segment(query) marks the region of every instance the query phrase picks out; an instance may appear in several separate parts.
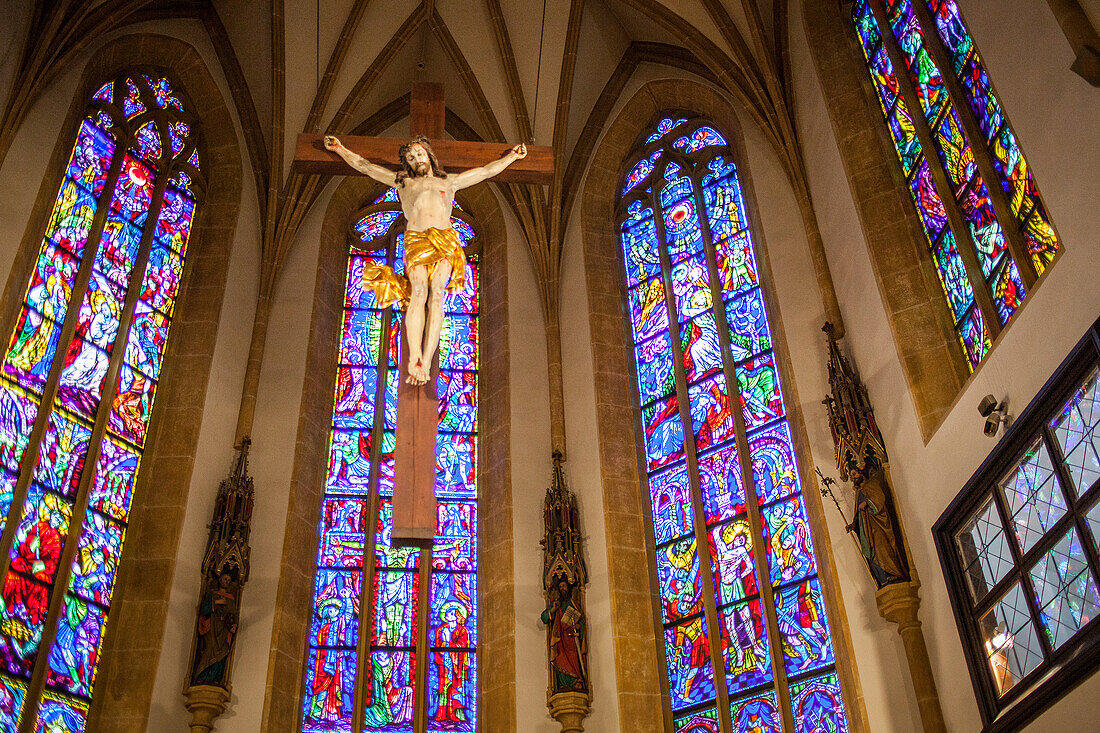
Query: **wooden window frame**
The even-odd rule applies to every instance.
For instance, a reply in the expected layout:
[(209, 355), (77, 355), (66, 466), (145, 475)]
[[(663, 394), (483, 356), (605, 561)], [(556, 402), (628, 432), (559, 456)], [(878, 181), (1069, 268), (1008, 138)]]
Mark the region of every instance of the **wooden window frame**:
[[(1100, 613), (1058, 648), (1053, 650), (1041, 625), (1028, 570), (1072, 529), (1076, 528), (1087, 563), (1095, 578), (1100, 578), (1100, 553), (1089, 539), (1091, 531), (1084, 516), (1100, 499), (1100, 479), (1084, 491), (1064, 490), (1067, 505), (1065, 512), (1027, 552), (1020, 552), (998, 482), (1018, 464), (1020, 456), (1039, 439), (1046, 442), (1055, 473), (1063, 487), (1072, 487), (1059, 445), (1049, 424), (1100, 362), (1100, 320), (1096, 321), (1007, 431), (1004, 436), (933, 526), (933, 534), (983, 723), (983, 733), (1016, 730), (1039, 715), (1100, 667)], [(1021, 581), (1044, 659), (1002, 695), (998, 696), (985, 651), (978, 621), (1017, 581)], [(963, 562), (954, 540), (957, 534), (991, 498), (995, 503), (1012, 559), (1013, 568), (976, 602), (971, 602)]]

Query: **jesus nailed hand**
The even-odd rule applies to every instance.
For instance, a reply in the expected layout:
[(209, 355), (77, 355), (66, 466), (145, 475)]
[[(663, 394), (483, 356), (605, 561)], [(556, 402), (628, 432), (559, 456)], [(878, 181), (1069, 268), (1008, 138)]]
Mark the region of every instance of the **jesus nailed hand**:
[[(440, 167), (427, 138), (419, 135), (399, 149), (403, 170), (397, 173), (367, 160), (343, 146), (335, 136), (324, 136), (325, 148), (337, 153), (354, 169), (388, 186), (396, 188), (406, 222), (405, 245), (405, 271), (408, 278), (408, 302), (404, 323), (409, 351), (407, 383), (420, 386), (428, 381), (432, 362), (438, 345), (443, 317), (442, 304), (444, 289), (459, 290), (464, 287), (465, 258), (459, 238), (451, 226), (451, 215), (455, 193), (497, 175), (515, 161), (527, 157), (526, 145), (518, 144), (499, 159), (481, 167), (450, 175)], [(389, 271), (385, 285), (373, 286), (384, 308), (382, 290), (400, 288), (403, 284), (394, 286), (396, 275)]]

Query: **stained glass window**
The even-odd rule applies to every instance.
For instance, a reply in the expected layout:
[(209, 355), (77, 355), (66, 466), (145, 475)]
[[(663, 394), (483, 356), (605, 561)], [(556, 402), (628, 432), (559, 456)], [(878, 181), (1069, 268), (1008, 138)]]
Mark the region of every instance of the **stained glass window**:
[(1066, 686), (1065, 678), (1083, 679), (1089, 671), (1067, 661), (1079, 657), (1097, 659), (1087, 651), (1100, 635), (1100, 556), (1100, 406), (1100, 357), (1093, 340), (1098, 334), (1094, 328), (1051, 382), (1028, 406), (935, 527), (952, 598), (986, 725), (1004, 711), (1028, 708), (1019, 700), (1041, 685)]
[(94, 94), (76, 136), (0, 373), (0, 570), (4, 577), (0, 621), (0, 684), (6, 704), (0, 706), (0, 730), (84, 731), (135, 483), (173, 317), (173, 305), (182, 275), (201, 179), (195, 124), (168, 78), (136, 75), (107, 82)]
[(326, 731), (413, 731), (417, 720), (426, 720), (426, 731), (475, 731), (478, 719), (478, 540), (477, 445), (479, 280), (474, 227), (459, 208), (451, 220), (469, 254), (464, 291), (445, 294), (437, 388), (440, 404), (436, 457), (437, 528), (431, 550), (390, 546), (397, 414), (398, 346), (401, 341), (401, 312), (378, 308), (373, 293), (363, 288), (363, 269), (380, 262), (402, 270), (404, 220), (393, 188), (358, 216), (348, 262), (328, 468), (319, 528), (320, 536), (302, 700), (302, 733)]
[(1026, 162), (954, 0), (856, 0), (851, 11), (878, 99), (916, 206), (959, 338), (971, 369), (983, 360), (996, 334), (1005, 326), (1061, 247)]
[(689, 114), (671, 114), (656, 121), (626, 165), (618, 208), (641, 420), (656, 557), (665, 667), (676, 731), (847, 731), (848, 725), (818, 568), (757, 264), (737, 170), (724, 135), (709, 122)]

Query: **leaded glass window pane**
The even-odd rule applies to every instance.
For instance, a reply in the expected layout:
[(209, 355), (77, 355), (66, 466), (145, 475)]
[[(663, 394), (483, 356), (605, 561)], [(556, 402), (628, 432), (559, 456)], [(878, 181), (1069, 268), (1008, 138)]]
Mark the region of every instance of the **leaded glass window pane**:
[[(783, 731), (785, 715), (800, 731), (832, 720), (838, 731), (848, 730), (824, 601), (763, 293), (739, 177), (722, 131), (691, 114), (671, 114), (656, 121), (625, 165), (618, 221), (623, 250), (629, 333), (634, 352), (642, 435), (641, 458), (647, 475), (670, 702), (677, 731)], [(781, 677), (800, 694), (780, 701), (776, 677)]]
[[(349, 252), (327, 478), (322, 510), (310, 637), (302, 698), (302, 731), (351, 731), (360, 720), (362, 731), (412, 732), (417, 715), (424, 713), (429, 731), (475, 731), (478, 724), (478, 519), (477, 486), (478, 434), (479, 282), (476, 254), (466, 263), (465, 290), (445, 294), (439, 350), (440, 368), (436, 386), (440, 404), (436, 452), (437, 524), (431, 551), (392, 545), (395, 431), (397, 420), (398, 348), (402, 338), (400, 313), (378, 308), (374, 293), (363, 288), (364, 271), (381, 263), (403, 271), (403, 222), (395, 189), (390, 189), (362, 213), (353, 228), (357, 236)], [(468, 246), (476, 233), (459, 209), (451, 223)]]
[[(169, 334), (202, 179), (195, 124), (169, 79), (138, 74), (104, 83), (93, 96), (76, 134), (0, 375), (0, 528), (9, 528), (11, 545), (0, 549), (6, 562), (0, 618), (0, 682), (12, 704), (0, 707), (0, 729), (15, 730), (33, 721), (37, 729), (84, 731), (136, 480)], [(64, 565), (65, 551), (73, 551), (73, 562)]]

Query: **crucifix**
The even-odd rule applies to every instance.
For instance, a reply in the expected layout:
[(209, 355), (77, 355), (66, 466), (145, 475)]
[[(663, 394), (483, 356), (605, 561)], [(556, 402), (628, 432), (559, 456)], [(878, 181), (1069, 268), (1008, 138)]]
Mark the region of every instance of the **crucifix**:
[(450, 219), (455, 191), (491, 178), (510, 183), (550, 183), (553, 171), (552, 148), (522, 145), (502, 149), (502, 144), (443, 140), (445, 113), (442, 84), (416, 82), (411, 91), (410, 140), (356, 136), (337, 137), (300, 133), (294, 163), (299, 172), (339, 175), (363, 174), (397, 189), (405, 219), (405, 268), (408, 280), (384, 266), (374, 266), (365, 275), (366, 284), (375, 292), (380, 307), (399, 302), (405, 309), (403, 342), (400, 351), (392, 543), (396, 546), (430, 547), (436, 526), (436, 439), (439, 414), (437, 383), (439, 367), (437, 346), (442, 323), (442, 291), (463, 289), (465, 254)]

